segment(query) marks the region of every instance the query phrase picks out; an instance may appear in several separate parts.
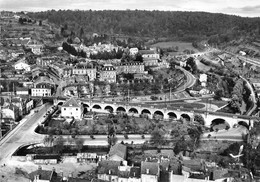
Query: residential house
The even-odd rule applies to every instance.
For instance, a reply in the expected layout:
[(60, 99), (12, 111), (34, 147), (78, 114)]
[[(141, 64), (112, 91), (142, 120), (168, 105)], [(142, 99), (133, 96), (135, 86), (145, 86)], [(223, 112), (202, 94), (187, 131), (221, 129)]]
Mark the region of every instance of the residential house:
[(109, 155), (109, 160), (116, 161), (124, 161), (126, 160), (127, 148), (126, 146), (120, 143), (118, 143), (116, 144), (110, 148)]
[(42, 97), (47, 96), (51, 96), (52, 94), (52, 87), (53, 89), (52, 85), (51, 85), (47, 83), (40, 83), (36, 85), (32, 88), (31, 89), (31, 95), (34, 96), (40, 96)]
[(20, 116), (19, 112), (19, 108), (16, 106), (12, 104), (11, 104), (7, 106), (2, 108), (2, 118), (3, 120), (8, 119), (12, 119), (10, 120), (16, 121), (18, 120)]
[(131, 167), (128, 179), (128, 182), (141, 182), (141, 171), (140, 167)]
[(100, 161), (98, 164), (97, 171), (98, 179), (111, 182), (114, 181), (118, 181), (118, 175), (119, 167), (121, 164), (121, 162), (119, 161), (109, 161), (103, 160), (105, 161)]
[(110, 83), (115, 83), (116, 81), (116, 70), (112, 64), (106, 64), (100, 69), (100, 73), (99, 77), (100, 76), (99, 80), (102, 81), (104, 81)]
[(64, 117), (74, 117), (76, 119), (81, 119), (83, 115), (83, 109), (80, 103), (77, 101), (72, 97), (73, 98), (71, 98), (62, 105), (61, 110), (61, 116)]
[(87, 75), (89, 79), (89, 81), (94, 81), (96, 78), (97, 72), (96, 67), (92, 64), (77, 64), (72, 70), (72, 74), (75, 75), (83, 76)]
[(55, 170), (56, 169), (50, 170), (52, 171), (46, 170), (44, 170), (39, 166), (38, 170), (34, 171), (29, 174), (29, 178), (30, 182), (55, 182), (62, 181), (62, 178), (58, 176), (58, 175)]
[(115, 65), (116, 71), (117, 74), (126, 73), (144, 73), (144, 64), (140, 62), (131, 62), (127, 63), (123, 63), (117, 64)]
[[(90, 182), (90, 180), (74, 177), (73, 177), (71, 173), (69, 176), (66, 176), (62, 173), (64, 172), (58, 173), (56, 172), (54, 167), (52, 170), (43, 170), (40, 165), (38, 169), (39, 170), (34, 171), (30, 173), (29, 174), (29, 182)], [(92, 179), (91, 182), (99, 182), (95, 179)]]
[(143, 62), (145, 66), (158, 66), (158, 60), (160, 59), (160, 55), (154, 50), (139, 50), (139, 52), (142, 56), (143, 58)]
[(140, 167), (122, 165), (122, 163), (118, 161), (108, 161), (104, 160), (99, 162), (98, 165), (97, 169), (98, 179), (101, 180), (113, 182), (141, 182), (141, 171)]
[(30, 48), (31, 48), (32, 53), (37, 54), (35, 55), (40, 55), (42, 53), (43, 45), (33, 44), (30, 44), (26, 45)]
[(22, 60), (17, 61), (14, 65), (15, 70), (20, 70), (18, 71), (24, 70), (28, 72), (31, 71), (31, 66), (30, 65), (26, 63), (25, 59), (20, 59)]
[(39, 57), (41, 58), (37, 58), (36, 61), (36, 65), (42, 66), (46, 66), (46, 67), (53, 63), (55, 61), (55, 57)]
[(138, 48), (134, 47), (136, 48), (130, 48), (129, 53), (130, 51), (130, 55), (136, 55), (138, 52), (139, 51)]
[(29, 95), (29, 91), (28, 87), (16, 87), (16, 95)]
[(144, 182), (158, 182), (159, 180), (160, 174), (160, 170), (159, 163), (155, 162), (141, 162), (141, 181)]

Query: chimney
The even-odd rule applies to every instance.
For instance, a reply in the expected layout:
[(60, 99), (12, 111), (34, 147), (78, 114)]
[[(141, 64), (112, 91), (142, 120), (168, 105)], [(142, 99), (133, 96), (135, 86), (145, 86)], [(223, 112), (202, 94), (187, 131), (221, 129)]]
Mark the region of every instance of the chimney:
[(110, 173), (108, 174), (111, 174), (111, 170), (107, 171)]
[(38, 169), (38, 170), (42, 170), (42, 168), (39, 164)]
[(149, 169), (146, 169), (146, 174), (149, 174)]
[(135, 171), (133, 174), (135, 178)]
[(55, 172), (55, 168), (53, 166), (52, 171)]

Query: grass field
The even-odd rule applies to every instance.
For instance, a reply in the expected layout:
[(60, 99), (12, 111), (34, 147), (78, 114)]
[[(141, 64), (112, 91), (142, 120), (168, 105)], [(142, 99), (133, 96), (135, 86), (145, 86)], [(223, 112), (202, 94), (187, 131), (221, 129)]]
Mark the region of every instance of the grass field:
[(197, 52), (199, 51), (191, 45), (193, 44), (189, 42), (186, 42), (174, 41), (170, 41), (168, 42), (159, 42), (155, 44), (151, 45), (151, 47), (169, 48), (178, 46), (178, 52), (174, 52), (176, 53), (180, 53), (180, 52), (182, 53), (185, 49), (192, 50), (196, 53)]

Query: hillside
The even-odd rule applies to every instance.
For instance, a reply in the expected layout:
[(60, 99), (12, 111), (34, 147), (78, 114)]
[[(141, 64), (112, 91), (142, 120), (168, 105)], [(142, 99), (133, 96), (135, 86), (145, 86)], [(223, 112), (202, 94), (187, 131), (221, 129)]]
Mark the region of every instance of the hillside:
[(245, 18), (237, 16), (216, 13), (196, 12), (186, 12), (154, 11), (143, 11), (139, 10), (131, 11), (130, 10), (124, 11), (114, 11), (110, 10), (98, 11), (82, 11), (60, 10), (59, 11), (51, 10), (51, 11), (32, 13), (27, 14), (34, 19), (47, 20), (58, 25), (63, 28), (71, 30), (81, 37), (89, 33), (109, 34), (120, 34), (134, 36), (156, 38), (167, 38), (190, 41), (195, 40), (208, 38), (212, 44), (226, 42), (236, 39), (242, 35), (259, 36), (260, 34), (260, 18)]

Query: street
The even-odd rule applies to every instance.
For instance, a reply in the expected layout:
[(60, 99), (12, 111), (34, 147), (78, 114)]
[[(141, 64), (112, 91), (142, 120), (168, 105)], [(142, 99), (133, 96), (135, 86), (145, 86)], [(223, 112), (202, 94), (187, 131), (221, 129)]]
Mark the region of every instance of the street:
[(22, 145), (29, 143), (33, 141), (42, 141), (42, 140), (44, 136), (34, 133), (34, 130), (37, 126), (41, 119), (42, 120), (45, 113), (51, 106), (50, 104), (46, 104), (38, 108), (35, 108), (39, 110), (39, 112), (35, 113), (32, 109), (31, 114), (27, 115), (24, 119), (22, 119), (19, 125), (4, 138), (0, 141), (0, 165), (4, 164), (6, 160), (8, 160), (11, 156), (16, 150), (16, 149)]

